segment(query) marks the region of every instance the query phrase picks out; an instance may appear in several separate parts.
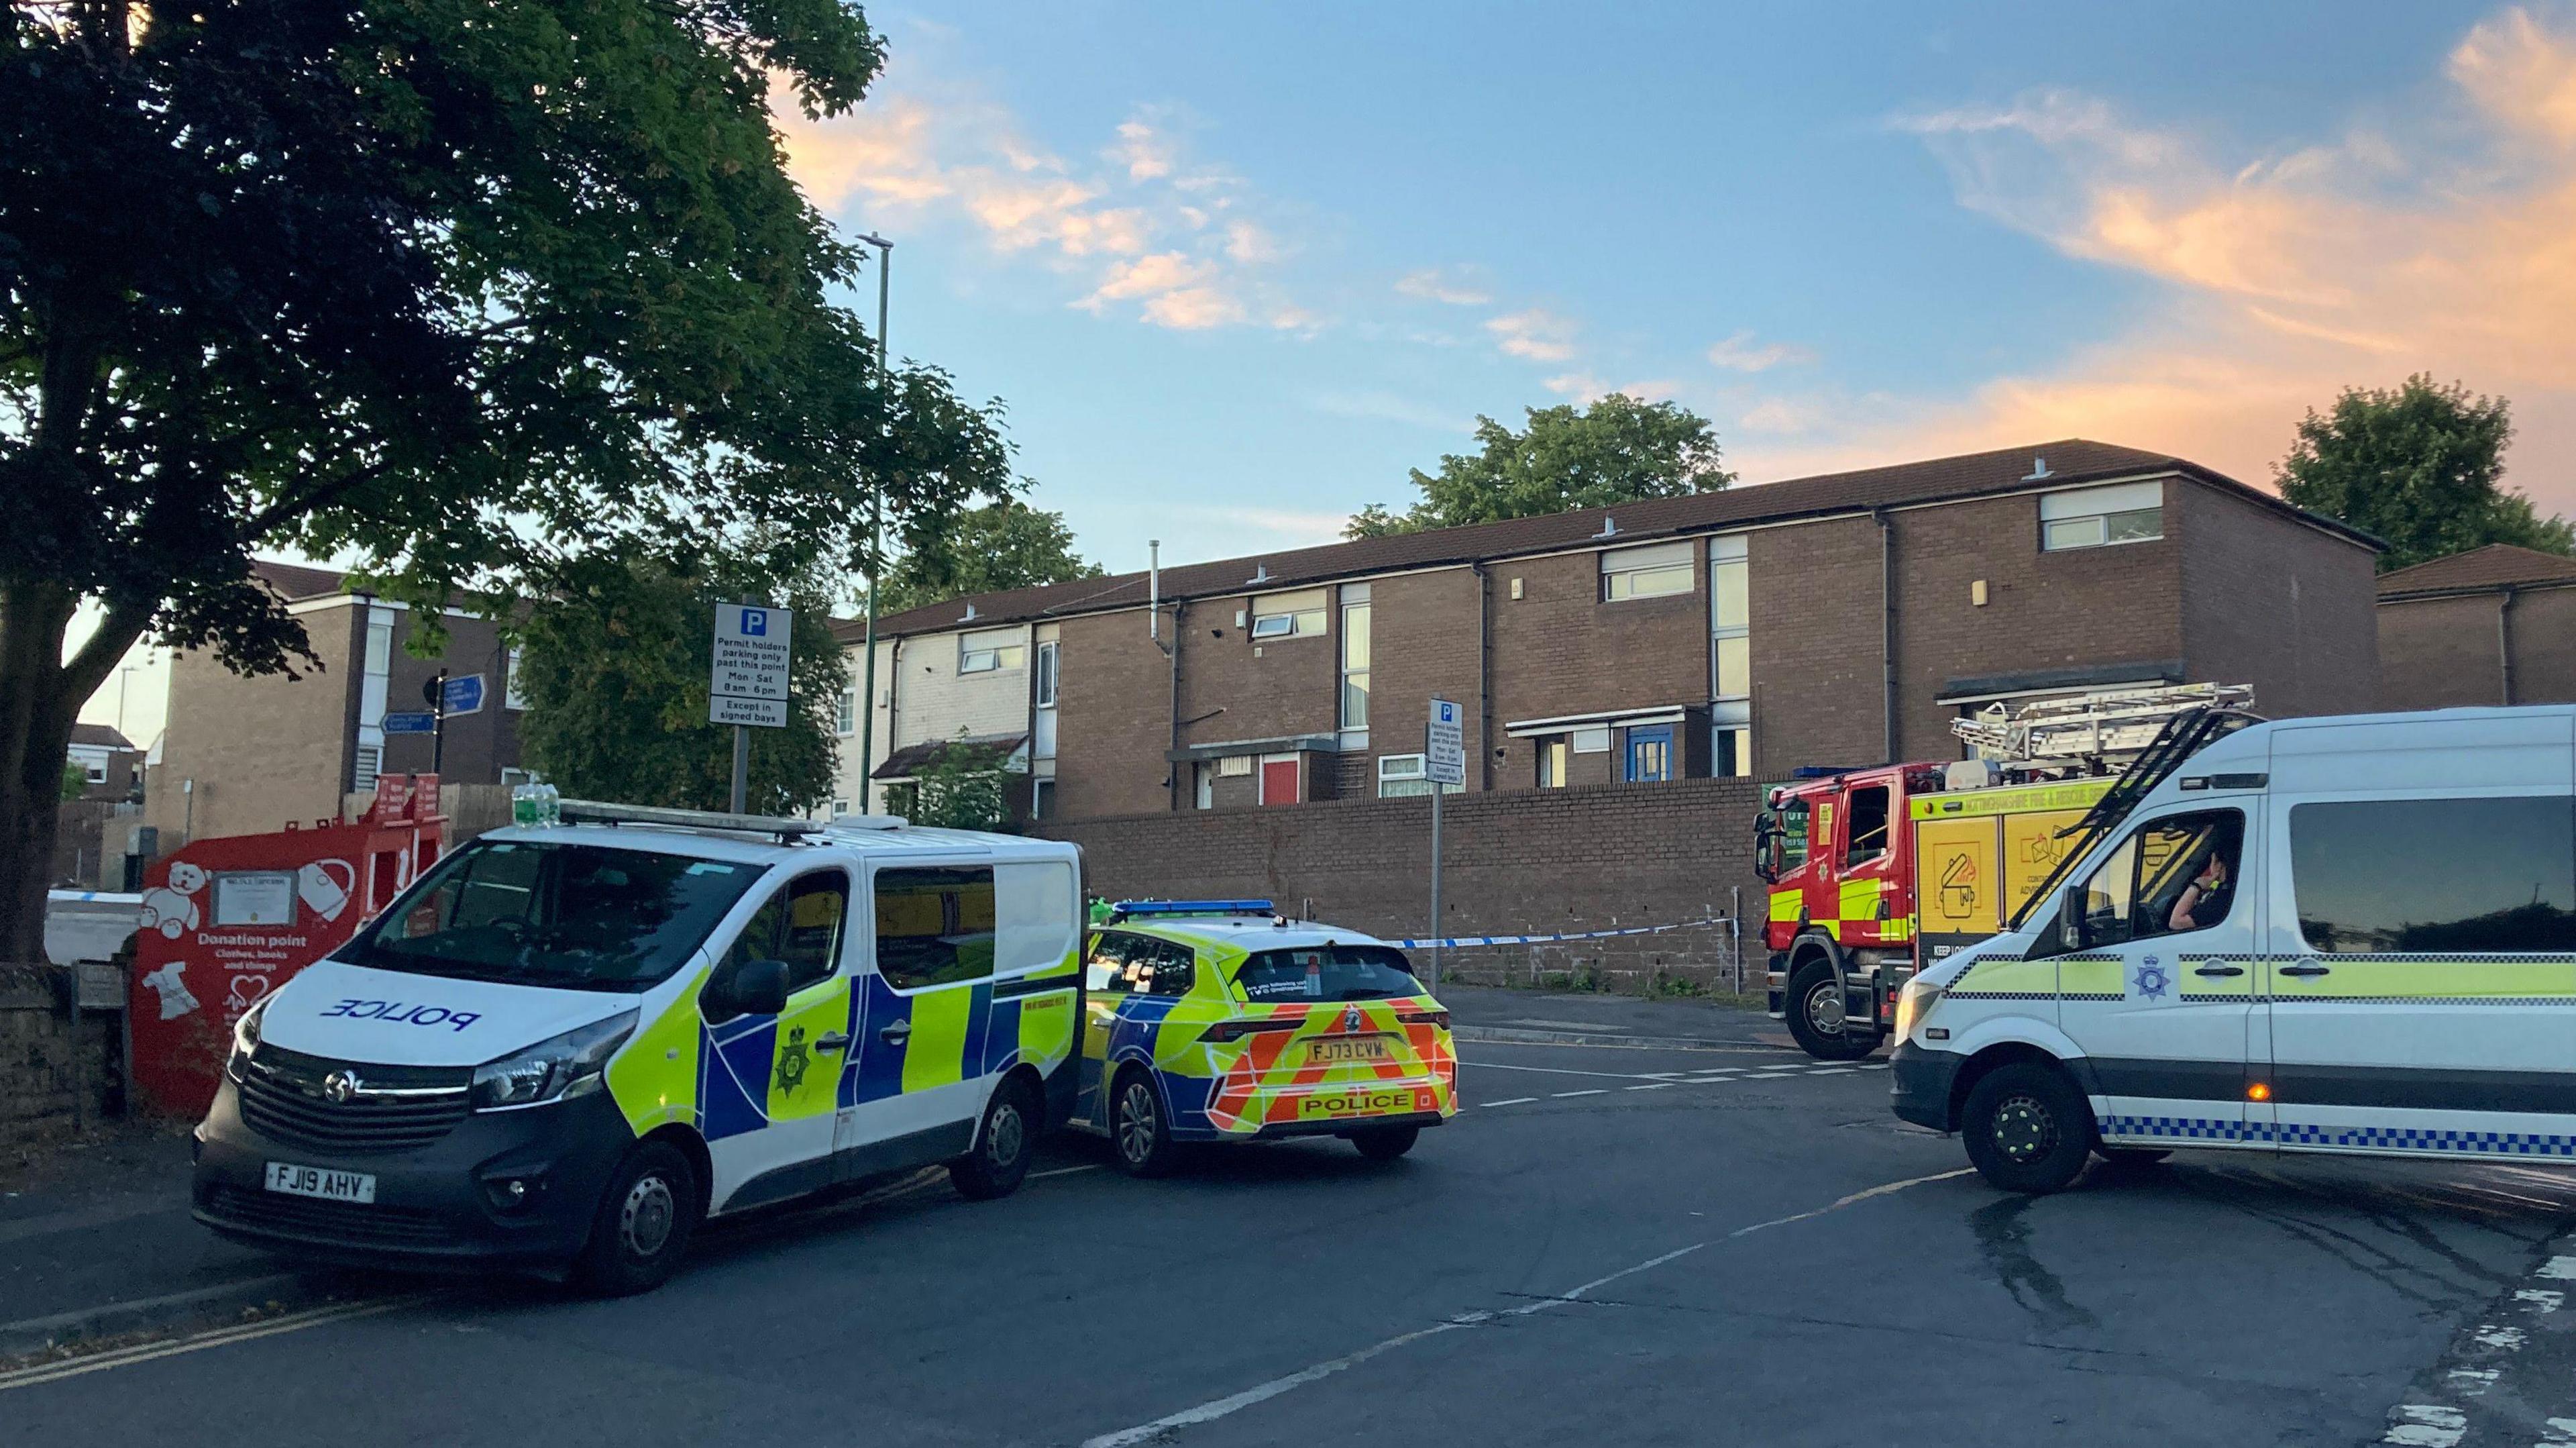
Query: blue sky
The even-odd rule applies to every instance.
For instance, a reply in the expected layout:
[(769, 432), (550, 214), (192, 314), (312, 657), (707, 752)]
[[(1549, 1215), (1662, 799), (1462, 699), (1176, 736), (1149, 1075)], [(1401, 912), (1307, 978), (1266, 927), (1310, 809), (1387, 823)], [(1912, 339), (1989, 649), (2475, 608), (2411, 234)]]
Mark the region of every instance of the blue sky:
[(1769, 6), (980, 4), (929, 10), (871, 7), (893, 59), (867, 106), (845, 121), (787, 125), (793, 169), (831, 215), (896, 238), (894, 346), (1006, 401), (1035, 503), (1067, 513), (1089, 557), (1139, 567), (1150, 535), (1182, 561), (1321, 539), (1366, 501), (1409, 502), (1405, 471), (1465, 445), (1471, 419), (1623, 389), (1674, 398), (1709, 416), (1746, 481), (2076, 433), (2182, 451), (2260, 482), (2300, 414), (2344, 381), (2392, 384), (2419, 366), (2515, 397), (2526, 420), (2519, 481), (2560, 507), (2576, 506), (2569, 471), (2543, 466), (2532, 442), (2573, 442), (2568, 343), (2513, 333), (2534, 297), (2506, 300), (2421, 277), (2427, 256), (2490, 276), (2500, 262), (2564, 288), (2576, 274), (2564, 242), (2535, 234), (2510, 258), (2460, 255), (2464, 237), (2521, 221), (2542, 232), (2576, 176), (2576, 15), (2563, 8), (2408, 6)]
[[(894, 348), (951, 370), (966, 396), (1002, 398), (1036, 505), (1066, 513), (1084, 554), (1118, 570), (1143, 566), (1149, 537), (1176, 563), (1325, 541), (1365, 502), (1409, 503), (1406, 471), (1468, 446), (1472, 419), (1622, 390), (1680, 401), (1710, 418), (1744, 482), (2077, 435), (2178, 452), (2261, 484), (2301, 416), (2347, 384), (2393, 385), (2418, 369), (2512, 398), (2520, 428), (2510, 478), (2556, 512), (2576, 508), (2576, 4), (1939, 5), (977, 3), (868, 11), (891, 45), (889, 71), (856, 114), (818, 125), (781, 116), (792, 172), (830, 216), (895, 237)], [(157, 735), (163, 668), (136, 677), (128, 731)], [(113, 681), (83, 717), (115, 721)]]

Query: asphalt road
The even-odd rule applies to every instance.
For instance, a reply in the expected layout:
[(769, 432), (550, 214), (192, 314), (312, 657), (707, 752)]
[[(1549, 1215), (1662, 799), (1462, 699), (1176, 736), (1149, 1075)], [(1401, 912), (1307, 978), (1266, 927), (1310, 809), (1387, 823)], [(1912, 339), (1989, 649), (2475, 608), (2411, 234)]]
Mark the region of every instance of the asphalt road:
[[(1484, 1043), (1463, 1046), (1465, 1110), (1403, 1162), (1378, 1167), (1333, 1141), (1214, 1152), (1178, 1180), (1131, 1183), (1085, 1142), (1059, 1143), (1016, 1198), (968, 1205), (932, 1179), (861, 1201), (708, 1232), (693, 1268), (649, 1298), (589, 1303), (529, 1284), (441, 1290), (268, 1325), (257, 1336), (193, 1337), (0, 1381), (0, 1422), (22, 1443), (254, 1441), (271, 1448), (383, 1440), (419, 1443), (1269, 1444), (1371, 1438), (1511, 1444), (2350, 1444), (2379, 1442), (2393, 1421), (2474, 1448), (2491, 1438), (2462, 1394), (2514, 1383), (2524, 1341), (2555, 1351), (2549, 1244), (2576, 1222), (2576, 1177), (2539, 1170), (2206, 1157), (2092, 1172), (2073, 1192), (2036, 1201), (1998, 1196), (1965, 1171), (1957, 1144), (1894, 1122), (1881, 1069), (1821, 1068), (1791, 1053)], [(2519, 1415), (2576, 1419), (2576, 1376), (2551, 1367), (2514, 1404)]]

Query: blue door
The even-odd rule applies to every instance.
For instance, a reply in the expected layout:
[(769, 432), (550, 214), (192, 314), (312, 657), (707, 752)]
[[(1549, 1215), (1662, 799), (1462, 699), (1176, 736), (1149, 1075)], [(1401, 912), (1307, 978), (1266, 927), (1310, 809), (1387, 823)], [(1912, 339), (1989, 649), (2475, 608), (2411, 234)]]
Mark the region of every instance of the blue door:
[(1673, 728), (1668, 725), (1632, 728), (1627, 731), (1626, 782), (1665, 782), (1673, 777)]

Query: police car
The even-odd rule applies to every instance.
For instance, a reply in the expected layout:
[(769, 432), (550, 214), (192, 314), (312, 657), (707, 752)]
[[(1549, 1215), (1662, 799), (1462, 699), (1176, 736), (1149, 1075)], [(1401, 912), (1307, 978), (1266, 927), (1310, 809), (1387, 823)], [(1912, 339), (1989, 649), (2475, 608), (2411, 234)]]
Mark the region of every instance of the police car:
[(2576, 794), (2576, 708), (2458, 709), (2264, 722), (2176, 748), (2124, 808), (2017, 928), (1931, 968), (1904, 989), (1896, 1022), (1895, 1111), (1911, 1122), (1961, 1134), (1971, 1163), (2000, 1188), (2043, 1193), (2071, 1183), (2090, 1154), (2152, 1158), (2177, 1148), (2569, 1163), (2576, 1154)]
[(1071, 1111), (1080, 978), (1078, 852), (1065, 844), (911, 826), (882, 816), (814, 822), (561, 802), (564, 824), (492, 831), (440, 861), (341, 950), (299, 974), (240, 1020), (218, 1096), (196, 1135), (195, 1216), (226, 1237), (321, 1258), (426, 1267), (568, 1269), (602, 1293), (645, 1291), (669, 1275), (701, 1220), (938, 1162), (970, 1199), (1007, 1195), (1022, 1181), (1035, 1135)]
[(1409, 1152), (1421, 1131), (1455, 1115), (1455, 1059), (1448, 1014), (1414, 976), (1402, 951), (1360, 932), (1276, 916), (1269, 901), (1124, 901), (1090, 937), (1085, 975), (1085, 1028), (1073, 1126), (1109, 1138), (1121, 1169), (1139, 1177), (1168, 1173), (1184, 1144), (1328, 1135), (1344, 1137), (1370, 1159), (1390, 1160)]

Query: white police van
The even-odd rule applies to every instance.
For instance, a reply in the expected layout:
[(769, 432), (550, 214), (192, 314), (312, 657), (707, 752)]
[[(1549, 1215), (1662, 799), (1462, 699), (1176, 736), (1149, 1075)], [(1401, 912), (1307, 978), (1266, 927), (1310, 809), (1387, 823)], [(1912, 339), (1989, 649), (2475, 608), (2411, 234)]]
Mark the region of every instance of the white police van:
[(1971, 1162), (1996, 1186), (2033, 1193), (2067, 1186), (2092, 1154), (2153, 1157), (2178, 1147), (2538, 1162), (2576, 1162), (2576, 747), (2576, 708), (2531, 707), (2235, 722), (2203, 720), (2106, 800), (2105, 829), (2015, 928), (1930, 969), (1905, 988), (1897, 1021), (1894, 1108), (1906, 1120), (1961, 1135)]
[(1079, 1012), (1079, 852), (1066, 844), (845, 817), (833, 824), (561, 802), (565, 824), (499, 829), (442, 859), (347, 945), (298, 975), (242, 1018), (216, 1101), (196, 1133), (195, 1216), (224, 1236), (320, 1259), (416, 1267), (569, 1270), (604, 1292), (643, 1291), (669, 1275), (700, 1219), (835, 1189), (886, 1173), (943, 1162), (965, 1196), (997, 1197), (1018, 1187), (1036, 1135), (1072, 1111)]

